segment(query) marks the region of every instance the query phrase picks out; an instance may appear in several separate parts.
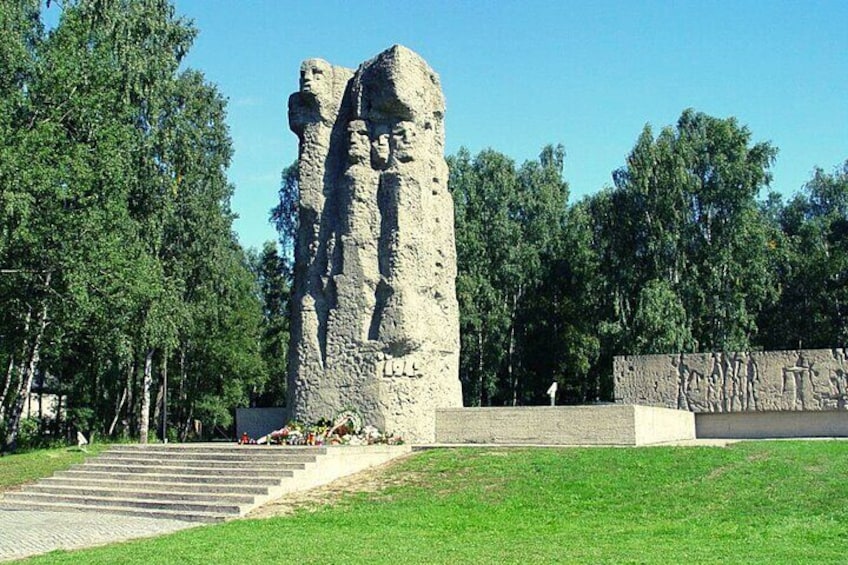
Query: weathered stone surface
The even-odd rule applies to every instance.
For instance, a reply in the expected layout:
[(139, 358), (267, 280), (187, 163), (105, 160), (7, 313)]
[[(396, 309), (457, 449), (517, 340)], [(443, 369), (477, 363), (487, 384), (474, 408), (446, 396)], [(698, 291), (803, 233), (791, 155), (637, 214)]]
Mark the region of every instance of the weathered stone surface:
[(645, 445), (695, 439), (695, 414), (662, 408), (627, 405), (602, 405), (598, 406), (562, 406), (482, 407), (436, 410), (436, 442), (441, 443), (536, 445)]
[(749, 411), (844, 410), (848, 405), (848, 350), (844, 349), (821, 350), (773, 351), (768, 352), (627, 356), (615, 357), (613, 370), (616, 402), (676, 408), (698, 412), (736, 412)]
[(444, 102), (438, 76), (416, 53), (396, 45), (352, 71), (315, 58), (305, 61), (301, 68), (301, 89), (289, 98), (289, 124), (299, 138), (300, 227), (296, 244), (289, 388), (291, 416), (308, 422), (331, 417), (343, 409), (356, 408), (367, 423), (416, 441), (433, 441), (435, 408), (461, 406), (461, 390), (458, 375), (459, 332), (455, 287), (456, 267), (452, 198), (447, 189), (448, 170), (444, 158)]

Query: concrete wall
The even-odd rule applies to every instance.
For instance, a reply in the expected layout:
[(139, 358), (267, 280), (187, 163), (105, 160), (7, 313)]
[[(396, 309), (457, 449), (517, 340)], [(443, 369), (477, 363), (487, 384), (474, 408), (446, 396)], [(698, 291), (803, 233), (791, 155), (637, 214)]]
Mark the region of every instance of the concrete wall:
[(695, 438), (694, 417), (688, 412), (647, 407), (605, 405), (599, 406), (538, 407), (509, 407), (442, 409), (436, 410), (436, 443), (542, 444), (553, 445), (642, 445)]
[(617, 403), (674, 408), (700, 413), (724, 412), (845, 410), (848, 406), (848, 350), (843, 349), (757, 352), (619, 356), (614, 359), (613, 372), (615, 384), (615, 398)]
[(835, 411), (803, 411), (724, 413), (701, 413), (695, 415), (696, 432), (698, 438), (723, 438), (740, 439), (834, 437), (848, 437), (848, 411)]
[(696, 439), (695, 414), (686, 411), (634, 405), (635, 433), (635, 445), (644, 445)]
[(240, 438), (244, 432), (252, 439), (257, 439), (271, 432), (281, 428), (287, 423), (288, 419), (286, 408), (280, 407), (274, 407), (270, 408), (236, 408), (236, 438)]

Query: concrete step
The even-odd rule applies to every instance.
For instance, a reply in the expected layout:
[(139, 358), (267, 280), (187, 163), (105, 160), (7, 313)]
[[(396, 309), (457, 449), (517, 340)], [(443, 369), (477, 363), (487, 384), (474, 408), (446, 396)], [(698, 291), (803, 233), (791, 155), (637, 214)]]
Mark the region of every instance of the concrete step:
[(262, 486), (263, 485), (233, 483), (228, 481), (220, 484), (194, 482), (174, 481), (126, 480), (95, 479), (71, 477), (49, 477), (40, 480), (37, 484), (47, 486), (66, 486), (72, 488), (86, 488), (105, 489), (118, 488), (135, 489), (154, 488), (158, 491), (167, 492), (240, 494), (257, 496), (268, 494), (270, 485)]
[(117, 444), (110, 447), (107, 452), (111, 453), (142, 452), (160, 452), (170, 454), (185, 453), (246, 454), (281, 453), (323, 455), (327, 453), (327, 447), (319, 446), (248, 445), (241, 445), (234, 443), (223, 443), (217, 444), (203, 443), (201, 444), (150, 444), (146, 445), (138, 444)]
[[(205, 523), (220, 523), (232, 517), (216, 513), (185, 512), (161, 509), (148, 509), (114, 506), (102, 506), (95, 508), (97, 512), (103, 513), (176, 520)], [(42, 511), (57, 511), (78, 512), (93, 511), (92, 507), (81, 506), (58, 501), (54, 502), (48, 502), (30, 501), (25, 503), (17, 502), (6, 502), (0, 499), (0, 510), (17, 511), (25, 510)], [(49, 531), (44, 533), (49, 536)]]
[(155, 474), (159, 473), (168, 474), (238, 477), (277, 477), (279, 472), (287, 470), (305, 470), (305, 463), (287, 463), (270, 466), (247, 466), (243, 467), (231, 465), (227, 467), (208, 467), (200, 464), (196, 465), (182, 464), (177, 461), (170, 464), (121, 464), (101, 463), (97, 459), (73, 467), (73, 470), (97, 471), (104, 472), (132, 474)]
[(32, 503), (60, 503), (88, 508), (115, 507), (131, 509), (166, 510), (185, 513), (215, 514), (225, 516), (239, 516), (243, 505), (229, 503), (201, 502), (192, 502), (167, 499), (147, 499), (132, 497), (106, 497), (90, 495), (64, 495), (60, 497), (49, 493), (19, 492), (4, 493), (4, 502), (25, 504)]
[(126, 453), (112, 454), (108, 452), (97, 457), (97, 462), (101, 464), (132, 465), (172, 465), (176, 464), (209, 467), (231, 467), (262, 466), (271, 467), (288, 464), (302, 464), (315, 463), (316, 455), (282, 454), (277, 455), (269, 454), (258, 455), (252, 458), (249, 454), (243, 455), (211, 455), (177, 454), (170, 456), (163, 455)]
[(41, 483), (35, 485), (28, 485), (16, 492), (28, 494), (39, 494), (59, 496), (90, 496), (106, 498), (112, 498), (165, 499), (184, 502), (207, 503), (223, 503), (243, 505), (255, 502), (255, 495), (247, 494), (238, 494), (230, 492), (219, 493), (182, 491), (173, 489), (167, 490), (160, 489), (158, 485), (150, 485), (146, 488), (86, 487), (71, 485), (52, 485)]
[(191, 444), (187, 445), (148, 446), (130, 445), (114, 446), (99, 456), (16, 491), (0, 494), (0, 509), (19, 509), (99, 512), (206, 522), (215, 522), (243, 515), (260, 504), (285, 493), (313, 487), (403, 454), (405, 448), (384, 446), (332, 448), (321, 447), (241, 446), (233, 444)]
[(296, 449), (282, 446), (274, 446), (255, 449), (250, 448), (199, 449), (153, 448), (142, 449), (110, 448), (101, 452), (101, 455), (137, 457), (155, 456), (160, 457), (206, 457), (244, 459), (254, 459), (267, 457), (271, 458), (304, 457), (316, 457), (326, 454), (321, 452), (317, 448), (311, 449), (300, 448)]
[(120, 481), (131, 480), (139, 480), (141, 476), (148, 482), (194, 482), (198, 484), (212, 484), (225, 485), (236, 481), (240, 483), (248, 482), (252, 484), (263, 486), (271, 486), (278, 485), (280, 481), (293, 476), (294, 472), (290, 470), (282, 470), (272, 476), (240, 476), (236, 477), (225, 475), (189, 475), (182, 473), (121, 473), (106, 471), (98, 471), (83, 469), (81, 465), (79, 468), (56, 472), (54, 477), (68, 477), (88, 479), (116, 480)]

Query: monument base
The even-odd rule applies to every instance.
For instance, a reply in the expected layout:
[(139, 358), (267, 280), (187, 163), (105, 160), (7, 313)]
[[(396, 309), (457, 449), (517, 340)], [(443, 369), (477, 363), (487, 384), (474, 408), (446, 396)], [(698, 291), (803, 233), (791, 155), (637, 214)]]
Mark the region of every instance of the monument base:
[(632, 405), (601, 405), (595, 406), (453, 408), (435, 410), (436, 443), (536, 444), (541, 445), (610, 445), (633, 446), (657, 444), (695, 439), (695, 415), (687, 411)]
[(257, 439), (283, 427), (288, 423), (289, 419), (288, 410), (284, 407), (270, 407), (266, 408), (236, 408), (236, 427), (235, 427), (236, 439), (240, 438), (245, 433), (249, 438)]
[(715, 413), (695, 413), (696, 431), (698, 438), (747, 439), (838, 437), (848, 437), (848, 410), (834, 410), (830, 411), (770, 411)]

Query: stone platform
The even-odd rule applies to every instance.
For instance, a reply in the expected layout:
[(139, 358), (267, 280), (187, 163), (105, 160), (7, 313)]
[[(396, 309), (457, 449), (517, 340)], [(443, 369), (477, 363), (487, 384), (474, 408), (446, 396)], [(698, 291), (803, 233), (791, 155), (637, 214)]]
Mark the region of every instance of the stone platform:
[(492, 444), (496, 445), (517, 444), (636, 446), (695, 440), (695, 414), (686, 411), (634, 405), (599, 405), (590, 406), (449, 408), (436, 410), (435, 434), (437, 443), (452, 444)]
[(828, 411), (763, 411), (712, 413), (695, 413), (696, 432), (697, 438), (752, 439), (822, 438), (848, 438), (848, 410), (830, 410)]

